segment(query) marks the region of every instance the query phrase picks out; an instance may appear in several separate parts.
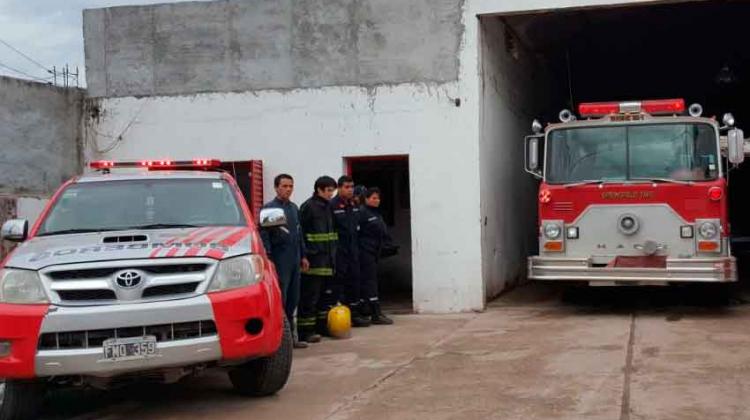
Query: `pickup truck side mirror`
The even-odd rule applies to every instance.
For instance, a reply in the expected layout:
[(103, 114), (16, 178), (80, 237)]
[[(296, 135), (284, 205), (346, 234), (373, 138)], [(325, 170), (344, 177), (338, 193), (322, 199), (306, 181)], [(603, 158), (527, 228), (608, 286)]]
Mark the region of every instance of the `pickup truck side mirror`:
[(540, 142), (544, 139), (544, 134), (536, 134), (525, 137), (525, 144), (524, 148), (525, 152), (525, 170), (529, 173), (538, 178), (542, 178), (542, 168), (540, 156)]
[(28, 238), (29, 224), (27, 220), (23, 219), (10, 219), (5, 222), (0, 230), (0, 235), (2, 239), (14, 242), (23, 242)]
[(268, 208), (260, 210), (260, 226), (263, 228), (267, 228), (285, 226), (287, 225), (287, 219), (283, 209), (279, 208)]
[(734, 164), (739, 164), (743, 162), (745, 158), (744, 144), (745, 142), (743, 130), (736, 128), (731, 128), (727, 134), (727, 157), (728, 161)]

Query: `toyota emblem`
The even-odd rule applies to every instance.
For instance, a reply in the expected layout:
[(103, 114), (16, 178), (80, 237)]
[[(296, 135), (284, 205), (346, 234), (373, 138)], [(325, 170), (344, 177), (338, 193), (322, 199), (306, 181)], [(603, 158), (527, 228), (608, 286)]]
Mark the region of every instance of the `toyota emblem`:
[(133, 288), (137, 286), (141, 283), (142, 279), (142, 275), (136, 271), (129, 270), (127, 271), (123, 271), (117, 274), (116, 281), (119, 286), (123, 288)]

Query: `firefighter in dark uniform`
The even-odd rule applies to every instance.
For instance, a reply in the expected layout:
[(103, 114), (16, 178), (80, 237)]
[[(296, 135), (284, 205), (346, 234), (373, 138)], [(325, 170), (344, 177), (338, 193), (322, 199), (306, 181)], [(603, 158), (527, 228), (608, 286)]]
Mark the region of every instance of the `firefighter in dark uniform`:
[[(286, 315), (292, 326), (294, 322), (294, 313), (297, 308), (300, 297), (300, 271), (307, 270), (308, 262), (305, 256), (305, 252), (299, 220), (299, 211), (297, 205), (291, 201), (294, 185), (293, 178), (287, 174), (280, 174), (274, 180), (274, 185), (277, 195), (274, 199), (264, 205), (263, 208), (282, 208), (288, 221), (286, 226), (261, 230), (261, 236), (265, 249), (275, 266), (282, 295)], [(294, 345), (298, 348), (303, 348), (307, 346), (297, 341)]]
[(370, 314), (372, 324), (381, 325), (390, 325), (394, 322), (382, 313), (379, 300), (378, 293), (377, 264), (384, 245), (391, 242), (384, 219), (379, 211), (381, 191), (376, 187), (368, 188), (363, 197), (363, 205), (360, 210), (360, 225), (359, 240), (360, 252), (359, 256), (360, 266), (360, 275), (362, 287), (362, 295), (365, 314)]
[[(305, 342), (319, 342), (321, 338), (319, 333), (321, 312), (321, 290), (325, 287), (329, 287), (333, 280), (336, 245), (336, 236), (330, 202), (336, 188), (336, 182), (332, 177), (322, 176), (315, 183), (313, 196), (302, 205), (300, 212), (300, 220), (305, 246), (306, 257), (309, 265), (308, 270), (303, 273), (301, 283), (301, 297), (298, 312), (298, 330), (299, 340)], [(324, 321), (327, 316), (327, 310), (323, 314)]]
[(371, 322), (362, 312), (361, 297), (361, 288), (359, 272), (359, 209), (354, 200), (354, 183), (352, 177), (344, 175), (338, 179), (338, 194), (331, 202), (336, 230), (338, 234), (338, 244), (336, 252), (336, 272), (332, 292), (334, 297), (338, 297), (340, 301), (350, 307), (353, 327), (365, 327), (370, 326)]

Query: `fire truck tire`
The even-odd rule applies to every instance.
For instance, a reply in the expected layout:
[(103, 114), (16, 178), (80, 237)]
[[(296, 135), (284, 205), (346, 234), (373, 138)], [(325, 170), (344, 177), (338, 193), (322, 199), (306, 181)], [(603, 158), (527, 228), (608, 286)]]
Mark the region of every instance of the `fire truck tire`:
[(273, 395), (284, 387), (290, 375), (292, 362), (293, 338), (289, 322), (285, 319), (281, 345), (273, 356), (252, 360), (229, 371), (229, 377), (235, 389), (240, 393), (248, 396), (259, 397)]
[(0, 380), (0, 420), (24, 420), (37, 418), (38, 413), (45, 395), (46, 388), (43, 383), (28, 381), (20, 381)]

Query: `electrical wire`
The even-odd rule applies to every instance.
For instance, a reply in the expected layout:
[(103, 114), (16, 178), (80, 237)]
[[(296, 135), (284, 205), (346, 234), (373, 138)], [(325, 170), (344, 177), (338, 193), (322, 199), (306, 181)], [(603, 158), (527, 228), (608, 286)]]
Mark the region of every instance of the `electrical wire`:
[(43, 78), (37, 77), (16, 69), (12, 67), (6, 65), (2, 63), (0, 63), (0, 68), (4, 68), (13, 72), (27, 77), (36, 81), (47, 82), (53, 77)]
[(43, 69), (48, 73), (52, 73), (52, 71), (48, 68), (32, 58), (17, 49), (7, 42), (1, 39), (0, 38), (0, 42), (9, 48), (25, 58), (36, 65)]

